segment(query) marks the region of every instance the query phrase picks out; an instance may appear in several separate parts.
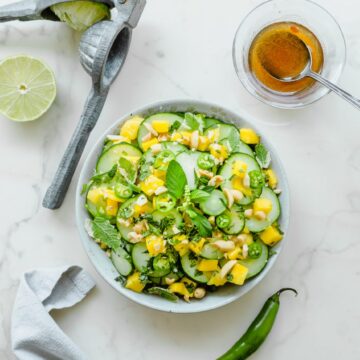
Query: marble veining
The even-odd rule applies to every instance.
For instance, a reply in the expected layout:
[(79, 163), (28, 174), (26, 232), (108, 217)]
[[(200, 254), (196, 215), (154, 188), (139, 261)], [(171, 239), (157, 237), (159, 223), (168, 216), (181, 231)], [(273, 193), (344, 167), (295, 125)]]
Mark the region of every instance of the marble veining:
[[(98, 286), (84, 302), (70, 309), (54, 313), (55, 320), (92, 359), (161, 360), (191, 358), (202, 360), (214, 359), (228, 348), (244, 331), (269, 295), (282, 286), (293, 286), (299, 290), (298, 298), (284, 294), (277, 322), (267, 342), (254, 356), (253, 360), (360, 359), (360, 288), (360, 252), (359, 243), (360, 223), (360, 128), (359, 113), (349, 105), (331, 94), (309, 108), (293, 111), (284, 111), (268, 107), (249, 95), (238, 81), (232, 64), (231, 53), (232, 39), (241, 18), (261, 0), (228, 0), (225, 7), (214, 0), (150, 0), (147, 4), (140, 23), (134, 32), (128, 60), (112, 88), (100, 119), (85, 150), (85, 156), (98, 136), (120, 116), (147, 103), (170, 98), (194, 98), (216, 102), (247, 116), (271, 139), (278, 151), (288, 175), (292, 199), (289, 238), (278, 261), (262, 283), (240, 300), (223, 308), (206, 313), (190, 315), (165, 314), (132, 303), (115, 292), (98, 276), (82, 249), (74, 219), (75, 182), (79, 174), (79, 168), (63, 205), (57, 212), (41, 208), (41, 201), (81, 113), (91, 82), (79, 64), (78, 45), (80, 36), (62, 24), (46, 22), (0, 24), (0, 41), (1, 57), (23, 53), (43, 58), (54, 70), (57, 81), (58, 95), (54, 105), (42, 119), (28, 124), (17, 124), (0, 117), (0, 189), (2, 203), (0, 214), (0, 359), (12, 359), (9, 334), (12, 305), (21, 273), (30, 268), (74, 263), (82, 266), (94, 276)], [(360, 97), (360, 61), (358, 16), (360, 9), (359, 1), (316, 0), (335, 15), (343, 29), (348, 47), (348, 60), (340, 84)]]

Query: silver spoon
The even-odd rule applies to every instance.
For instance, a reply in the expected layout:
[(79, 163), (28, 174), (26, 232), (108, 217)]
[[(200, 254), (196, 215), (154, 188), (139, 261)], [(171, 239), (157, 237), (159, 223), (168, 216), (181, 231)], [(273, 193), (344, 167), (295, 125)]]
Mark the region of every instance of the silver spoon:
[(313, 62), (311, 49), (300, 39), (294, 35), (294, 41), (297, 41), (299, 46), (303, 46), (307, 53), (308, 57), (308, 62), (300, 73), (295, 76), (283, 77), (276, 73), (272, 70), (267, 67), (265, 62), (262, 62), (263, 67), (267, 70), (270, 75), (276, 79), (285, 83), (288, 83), (300, 80), (306, 77), (309, 77), (317, 81), (341, 97), (346, 100), (358, 109), (360, 109), (360, 99), (358, 99), (353, 96), (325, 78), (316, 72), (312, 71)]

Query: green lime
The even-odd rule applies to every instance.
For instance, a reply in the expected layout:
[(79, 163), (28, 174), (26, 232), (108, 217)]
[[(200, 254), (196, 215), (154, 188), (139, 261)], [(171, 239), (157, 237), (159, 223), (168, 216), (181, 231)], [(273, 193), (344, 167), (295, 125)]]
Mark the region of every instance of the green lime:
[(110, 10), (108, 6), (104, 4), (91, 1), (70, 1), (72, 2), (61, 3), (51, 6), (51, 9), (59, 19), (75, 30), (80, 31), (84, 31), (96, 23), (102, 20), (110, 18)]
[(29, 121), (37, 119), (45, 113), (51, 106), (56, 96), (56, 85), (54, 75), (51, 69), (40, 60), (24, 55), (9, 57), (0, 62), (0, 113), (12, 120), (17, 121)]

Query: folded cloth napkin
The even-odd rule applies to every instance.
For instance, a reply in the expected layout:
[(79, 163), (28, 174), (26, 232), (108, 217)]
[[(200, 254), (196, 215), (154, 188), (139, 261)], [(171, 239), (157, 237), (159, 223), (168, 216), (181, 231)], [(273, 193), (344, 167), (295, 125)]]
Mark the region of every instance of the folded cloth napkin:
[(82, 352), (65, 334), (57, 325), (49, 314), (50, 310), (70, 307), (81, 301), (95, 285), (93, 280), (88, 273), (77, 266), (67, 266), (58, 268), (40, 269), (24, 273), (20, 283), (13, 310), (11, 330), (12, 346), (14, 352), (17, 358), (21, 360), (84, 360), (88, 358)]

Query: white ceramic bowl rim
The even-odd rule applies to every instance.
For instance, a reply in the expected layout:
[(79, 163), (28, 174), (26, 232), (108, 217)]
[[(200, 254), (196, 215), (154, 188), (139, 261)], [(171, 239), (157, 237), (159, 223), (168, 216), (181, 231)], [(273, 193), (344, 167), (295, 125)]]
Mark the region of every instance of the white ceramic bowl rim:
[[(158, 310), (176, 313), (192, 313), (206, 311), (221, 307), (234, 301), (244, 295), (263, 280), (274, 264), (283, 246), (286, 236), (275, 248), (276, 253), (271, 256), (265, 269), (256, 277), (250, 280), (243, 287), (231, 286), (226, 286), (211, 294), (200, 301), (194, 301), (187, 303), (180, 301), (173, 303), (159, 297), (136, 293), (125, 288), (115, 280), (118, 273), (105, 253), (86, 232), (84, 225), (86, 219), (90, 217), (84, 206), (84, 197), (80, 195), (83, 184), (87, 183), (93, 172), (96, 160), (102, 148), (106, 136), (115, 132), (124, 121), (136, 114), (143, 115), (163, 111), (194, 111), (205, 113), (210, 116), (216, 117), (239, 126), (250, 126), (261, 135), (261, 134), (252, 123), (246, 120), (249, 116), (241, 116), (221, 106), (201, 101), (183, 99), (185, 100), (167, 100), (145, 106), (122, 117), (106, 130), (90, 151), (85, 161), (81, 171), (76, 191), (76, 220), (83, 246), (91, 261), (100, 275), (116, 290), (123, 295), (139, 304)], [(280, 220), (281, 226), (286, 235), (289, 221), (289, 192), (287, 180), (283, 167), (273, 146), (262, 135), (262, 141), (272, 154), (273, 166), (278, 175), (282, 191), (281, 199), (282, 213)]]

